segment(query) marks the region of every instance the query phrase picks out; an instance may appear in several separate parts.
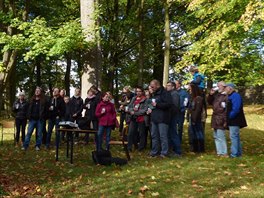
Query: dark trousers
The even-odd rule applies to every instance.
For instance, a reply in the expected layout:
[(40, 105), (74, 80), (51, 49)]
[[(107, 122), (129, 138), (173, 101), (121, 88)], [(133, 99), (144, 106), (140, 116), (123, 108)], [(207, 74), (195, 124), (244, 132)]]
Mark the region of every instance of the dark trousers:
[[(96, 120), (90, 120), (89, 119), (88, 124), (89, 129), (92, 129), (97, 130), (98, 128), (98, 121)], [(89, 134), (85, 134), (84, 140), (87, 144), (89, 141)], [(92, 122), (93, 127), (91, 128), (90, 126)]]
[(181, 143), (179, 135), (177, 129), (177, 115), (173, 115), (171, 119), (171, 121), (169, 125), (169, 131), (168, 135), (169, 139), (169, 143), (172, 148), (173, 152), (179, 155), (181, 155)]
[(121, 133), (124, 127), (124, 122), (126, 119), (126, 112), (122, 111), (121, 110), (120, 117), (120, 121), (119, 132)]
[(139, 143), (138, 150), (142, 150), (145, 149), (146, 145), (146, 137), (145, 122), (137, 122), (133, 120), (133, 121), (130, 122), (128, 136), (128, 149), (131, 150), (132, 150), (132, 145), (134, 144), (137, 149), (138, 138), (139, 136)]
[(26, 141), (25, 140), (25, 130), (27, 122), (27, 119), (16, 118), (15, 122), (16, 126), (16, 143), (19, 143), (20, 135), (20, 130), (21, 132), (22, 138), (22, 142)]
[(182, 143), (183, 128), (184, 124), (185, 112), (180, 112), (182, 113), (177, 114), (176, 124), (177, 128), (177, 132), (180, 139), (180, 143)]

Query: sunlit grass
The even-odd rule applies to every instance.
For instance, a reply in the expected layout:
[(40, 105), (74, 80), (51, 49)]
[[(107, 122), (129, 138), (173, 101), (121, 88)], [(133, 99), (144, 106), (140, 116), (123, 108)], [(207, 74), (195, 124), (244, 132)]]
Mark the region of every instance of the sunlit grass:
[[(14, 196), (45, 197), (136, 197), (140, 196), (151, 197), (157, 196), (158, 197), (264, 197), (264, 151), (264, 138), (263, 134), (264, 122), (264, 115), (259, 113), (259, 109), (263, 109), (262, 106), (245, 107), (248, 127), (242, 130), (241, 135), (243, 146), (243, 157), (238, 159), (222, 158), (216, 158), (214, 144), (210, 127), (210, 112), (207, 120), (206, 133), (206, 153), (201, 155), (195, 155), (188, 152), (188, 142), (186, 130), (184, 135), (184, 156), (180, 159), (171, 158), (163, 159), (157, 158), (153, 159), (147, 158), (148, 150), (143, 153), (135, 152), (131, 153), (132, 159), (127, 166), (119, 167), (114, 165), (107, 167), (94, 165), (91, 158), (91, 152), (94, 148), (93, 142), (89, 146), (79, 145), (75, 145), (74, 162), (72, 166), (69, 161), (65, 156), (65, 145), (60, 151), (60, 157), (59, 162), (55, 162), (55, 150), (42, 150), (38, 153), (33, 149), (34, 143), (34, 137), (32, 137), (31, 146), (27, 152), (21, 152), (20, 147), (15, 148), (13, 144), (13, 129), (6, 130), (4, 145), (0, 145), (1, 173), (0, 180), (5, 192)], [(112, 152), (113, 156), (117, 156), (126, 157), (120, 146), (112, 147)], [(0, 195), (4, 193), (1, 189)]]

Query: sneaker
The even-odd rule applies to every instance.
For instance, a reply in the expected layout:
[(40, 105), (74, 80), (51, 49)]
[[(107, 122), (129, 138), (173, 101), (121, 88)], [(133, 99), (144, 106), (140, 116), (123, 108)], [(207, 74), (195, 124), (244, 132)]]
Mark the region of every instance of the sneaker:
[(175, 153), (174, 152), (171, 156), (171, 157), (178, 158), (182, 158), (182, 155)]
[(40, 149), (37, 145), (35, 148), (36, 151), (39, 151)]
[(24, 147), (22, 147), (21, 150), (24, 151), (27, 149)]
[(156, 158), (157, 156), (158, 155), (149, 154), (148, 157), (151, 158)]
[(161, 153), (159, 157), (165, 159), (163, 158), (167, 158), (167, 156), (162, 154)]

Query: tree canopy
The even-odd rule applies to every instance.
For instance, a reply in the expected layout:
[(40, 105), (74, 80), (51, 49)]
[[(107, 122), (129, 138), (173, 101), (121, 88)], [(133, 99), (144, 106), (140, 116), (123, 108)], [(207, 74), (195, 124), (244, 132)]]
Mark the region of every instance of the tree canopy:
[[(87, 51), (96, 45), (100, 51), (100, 73), (102, 77), (102, 89), (111, 91), (116, 94), (124, 86), (147, 85), (150, 80), (154, 78), (163, 81), (164, 50), (169, 49), (166, 53), (169, 58), (169, 79), (185, 79), (190, 65), (197, 65), (201, 71), (211, 80), (221, 80), (232, 81), (241, 86), (254, 85), (263, 85), (264, 79), (263, 63), (264, 51), (264, 19), (264, 1), (252, 0), (223, 0), (219, 1), (197, 0), (172, 0), (168, 1), (140, 0), (131, 0), (97, 1), (95, 12), (93, 16), (96, 24), (94, 27), (98, 33), (93, 40), (88, 42), (85, 38), (87, 34), (82, 29), (80, 19), (80, 2), (73, 0), (13, 1), (9, 0), (0, 2), (0, 41), (2, 60), (0, 64), (0, 88), (6, 99), (11, 101), (18, 87), (29, 92), (37, 85), (44, 85), (48, 88), (59, 86), (68, 90), (70, 86), (79, 86)], [(165, 22), (169, 28), (169, 36), (165, 36)], [(6, 91), (8, 87), (13, 91)]]

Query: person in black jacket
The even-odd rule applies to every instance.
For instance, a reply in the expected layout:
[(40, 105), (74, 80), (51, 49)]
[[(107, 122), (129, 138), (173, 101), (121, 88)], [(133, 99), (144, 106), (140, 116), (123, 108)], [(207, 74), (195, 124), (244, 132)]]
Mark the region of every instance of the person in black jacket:
[[(96, 105), (97, 107), (98, 102), (96, 98), (96, 93), (94, 89), (89, 89), (87, 93), (87, 98), (85, 99), (83, 109), (85, 109), (85, 113), (84, 117), (86, 121), (88, 129), (93, 129), (97, 130), (98, 128), (98, 120), (96, 116), (95, 115)], [(89, 139), (89, 134), (86, 134), (85, 137), (85, 142), (88, 143)], [(92, 124), (92, 128), (91, 128), (91, 124)]]
[(55, 127), (57, 130), (59, 122), (61, 121), (65, 113), (65, 104), (63, 99), (60, 95), (60, 91), (59, 88), (54, 88), (53, 91), (53, 95), (50, 99), (48, 103), (48, 128), (46, 142), (46, 148), (49, 149), (51, 140), (52, 132), (53, 129), (55, 125)]
[(29, 146), (30, 140), (33, 132), (36, 127), (37, 131), (37, 138), (35, 148), (37, 152), (38, 150), (39, 152), (42, 141), (42, 136), (43, 126), (47, 111), (47, 104), (45, 98), (46, 97), (42, 94), (40, 86), (35, 89), (35, 93), (34, 95), (31, 99), (28, 110), (28, 120), (29, 118), (28, 130), (27, 134), (25, 138), (25, 141), (23, 145), (22, 150), (26, 150)]
[(154, 91), (152, 101), (153, 110), (148, 109), (149, 114), (151, 110), (151, 130), (152, 144), (152, 148), (150, 154), (151, 157), (154, 157), (160, 154), (160, 157), (165, 158), (168, 154), (168, 148), (169, 150), (168, 141), (168, 132), (169, 124), (171, 120), (171, 114), (170, 109), (172, 105), (172, 99), (171, 94), (164, 89), (158, 80), (152, 80), (150, 84), (150, 86), (153, 90)]
[[(78, 123), (78, 122), (81, 118), (82, 117), (83, 105), (83, 99), (81, 97), (81, 89), (76, 87), (74, 96), (71, 97), (70, 102), (70, 107), (71, 121), (74, 122)], [(76, 133), (75, 136), (76, 139), (80, 138), (79, 137), (79, 133)]]
[(27, 115), (28, 103), (25, 99), (25, 94), (24, 92), (20, 92), (19, 95), (18, 100), (15, 101), (13, 105), (13, 112), (16, 114), (15, 119), (16, 130), (16, 134), (15, 138), (16, 144), (17, 146), (19, 143), (20, 136), (20, 132), (21, 130), (22, 140), (22, 144), (24, 143), (25, 139), (25, 130), (27, 122)]
[[(64, 116), (62, 118), (63, 121), (69, 121), (71, 120), (70, 109), (70, 97), (68, 96), (64, 96), (63, 100), (64, 100), (65, 105)], [(61, 140), (64, 141), (65, 141), (65, 132), (63, 132), (65, 131), (61, 132)], [(62, 98), (61, 94), (60, 95)]]

